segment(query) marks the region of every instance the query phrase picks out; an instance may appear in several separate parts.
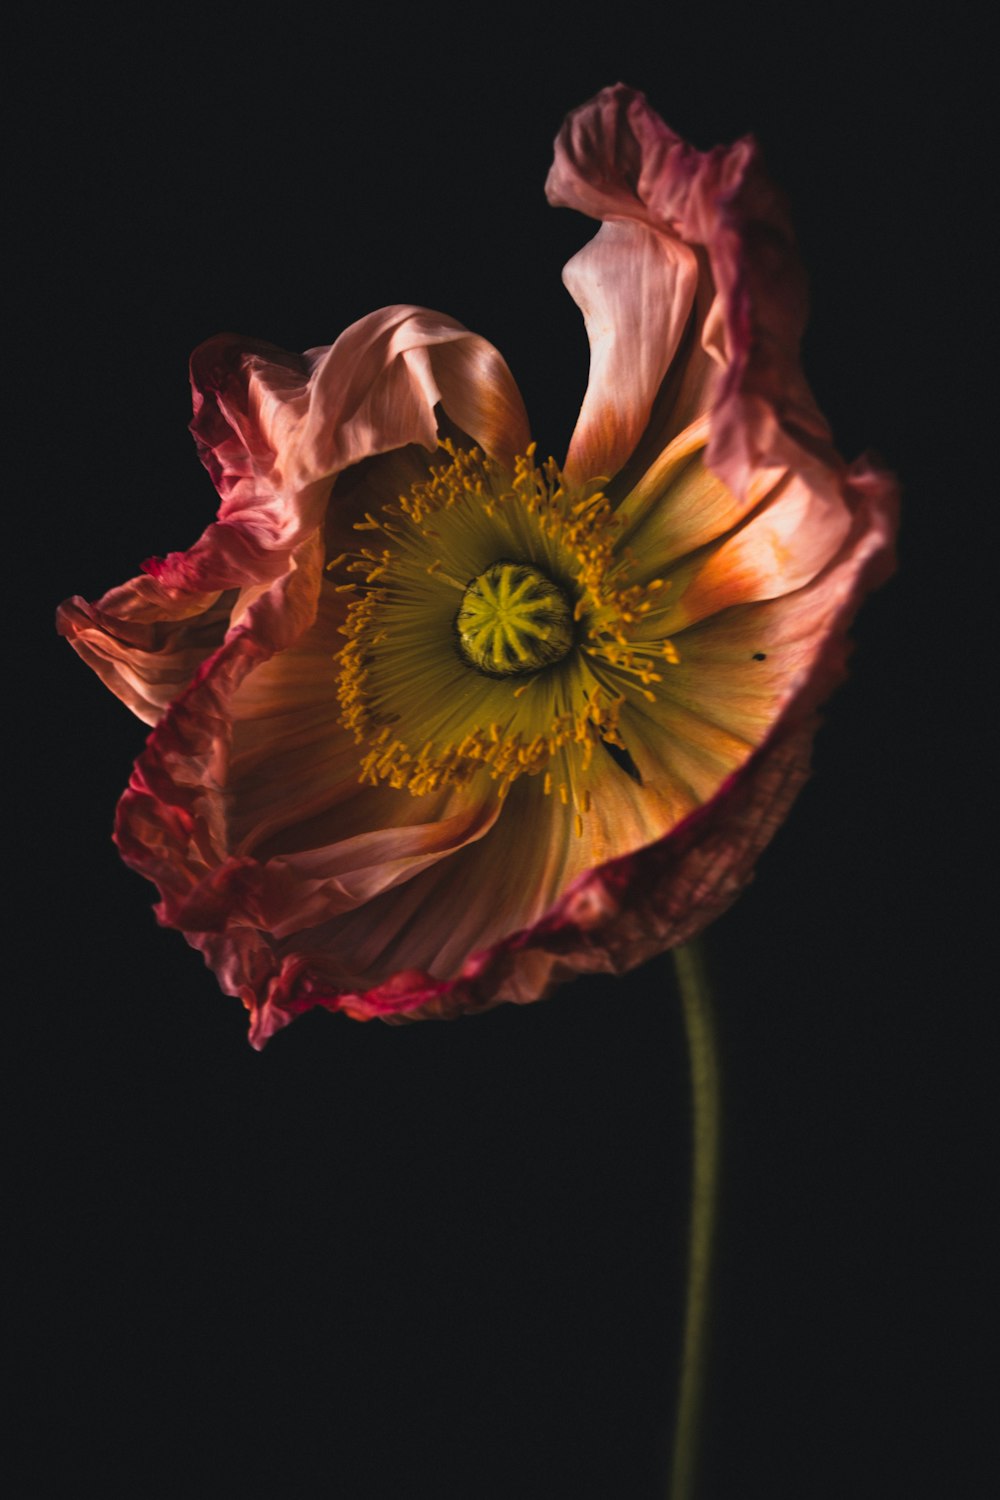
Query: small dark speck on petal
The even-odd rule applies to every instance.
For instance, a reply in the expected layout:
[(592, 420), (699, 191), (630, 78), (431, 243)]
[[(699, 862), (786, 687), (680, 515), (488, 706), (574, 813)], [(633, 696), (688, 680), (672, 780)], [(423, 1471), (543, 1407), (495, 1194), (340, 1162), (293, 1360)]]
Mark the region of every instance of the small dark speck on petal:
[(604, 747), (612, 758), (627, 775), (640, 786), (643, 784), (640, 772), (628, 750), (603, 740)]
[(762, 661), (766, 660), (766, 654), (762, 652), (754, 652), (752, 659), (756, 661)]

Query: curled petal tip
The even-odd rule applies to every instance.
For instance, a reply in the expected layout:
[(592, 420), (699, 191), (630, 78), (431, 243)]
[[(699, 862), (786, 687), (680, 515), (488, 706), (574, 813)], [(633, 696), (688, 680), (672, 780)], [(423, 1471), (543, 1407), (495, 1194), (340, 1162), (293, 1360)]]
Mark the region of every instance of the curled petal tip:
[(571, 113), (558, 134), (546, 187), (549, 200), (595, 219), (596, 232), (563, 272), (590, 339), (590, 377), (564, 465), (537, 464), (521, 395), (497, 350), (448, 316), (405, 304), (383, 307), (303, 355), (227, 333), (208, 340), (192, 355), (193, 439), (220, 497), (217, 515), (191, 547), (146, 560), (141, 573), (92, 604), (75, 597), (60, 609), (58, 628), (115, 693), (154, 728), (119, 805), (116, 837), (124, 859), (159, 887), (159, 921), (180, 928), (248, 1014), (254, 1048), (316, 1005), (358, 1019), (444, 1017), (538, 999), (577, 972), (622, 971), (695, 935), (736, 898), (807, 776), (817, 708), (843, 674), (849, 623), (865, 592), (891, 572), (897, 501), (895, 481), (871, 458), (843, 464), (799, 364), (806, 286), (787, 211), (749, 139), (701, 153), (669, 129), (639, 92), (617, 83)]

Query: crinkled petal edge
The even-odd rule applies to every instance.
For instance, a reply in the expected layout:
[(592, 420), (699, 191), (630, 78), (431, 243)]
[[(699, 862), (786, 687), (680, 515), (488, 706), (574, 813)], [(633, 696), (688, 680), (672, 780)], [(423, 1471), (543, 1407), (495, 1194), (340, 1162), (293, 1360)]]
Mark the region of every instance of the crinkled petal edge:
[(263, 985), (239, 990), (251, 1014), (250, 1040), (257, 1049), (298, 1015), (318, 1005), (363, 1020), (378, 1018), (389, 1022), (452, 1017), (483, 1011), (505, 1002), (523, 1004), (547, 997), (557, 985), (585, 972), (622, 973), (696, 936), (730, 906), (752, 877), (756, 860), (773, 837), (808, 777), (819, 705), (845, 676), (850, 643), (845, 632), (862, 597), (892, 574), (898, 495), (894, 477), (860, 460), (845, 475), (844, 496), (854, 515), (853, 532), (857, 569), (853, 586), (812, 669), (765, 742), (706, 805), (694, 812), (662, 839), (582, 875), (539, 922), (468, 958), (455, 978), (443, 981), (421, 971), (407, 970), (365, 993), (336, 993), (310, 970), (308, 955), (288, 956)]

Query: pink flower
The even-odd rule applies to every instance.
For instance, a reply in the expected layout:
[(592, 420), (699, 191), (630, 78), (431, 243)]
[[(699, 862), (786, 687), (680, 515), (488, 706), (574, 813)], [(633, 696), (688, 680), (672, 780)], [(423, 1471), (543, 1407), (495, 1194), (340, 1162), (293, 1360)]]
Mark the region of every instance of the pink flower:
[(119, 805), (116, 837), (124, 859), (159, 887), (158, 920), (181, 930), (250, 1013), (254, 1046), (314, 1004), (360, 1017), (442, 1016), (539, 997), (576, 971), (625, 969), (695, 934), (733, 901), (806, 776), (816, 708), (843, 672), (846, 628), (863, 593), (890, 571), (896, 497), (891, 479), (864, 461), (844, 466), (797, 363), (806, 297), (788, 221), (749, 140), (702, 154), (675, 137), (637, 93), (617, 85), (573, 113), (561, 129), (547, 186), (549, 201), (600, 219), (601, 228), (563, 273), (591, 338), (591, 379), (564, 466), (536, 465), (521, 397), (499, 353), (448, 317), (405, 305), (379, 310), (304, 356), (222, 334), (192, 356), (195, 442), (222, 498), (217, 519), (188, 551), (171, 553), (93, 605), (75, 597), (61, 608), (58, 625), (79, 653), (153, 730)]

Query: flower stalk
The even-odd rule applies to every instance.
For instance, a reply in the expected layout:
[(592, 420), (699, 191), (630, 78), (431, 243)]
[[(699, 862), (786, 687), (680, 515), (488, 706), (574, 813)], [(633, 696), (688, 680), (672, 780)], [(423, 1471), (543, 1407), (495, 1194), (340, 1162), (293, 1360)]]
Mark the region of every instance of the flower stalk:
[(693, 941), (674, 949), (674, 962), (682, 1002), (691, 1073), (692, 1127), (692, 1195), (690, 1220), (686, 1306), (669, 1500), (691, 1500), (695, 1493), (699, 1430), (704, 1395), (709, 1325), (709, 1299), (717, 1209), (721, 1126), (721, 1092), (712, 1003), (702, 943)]

